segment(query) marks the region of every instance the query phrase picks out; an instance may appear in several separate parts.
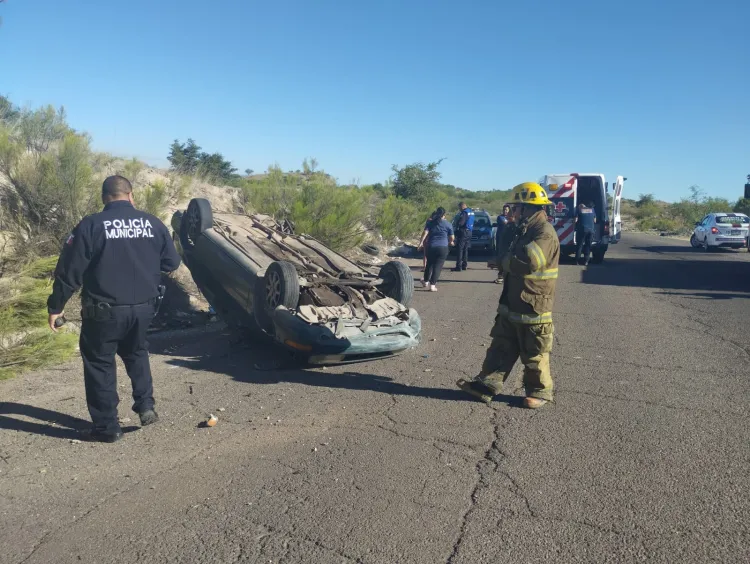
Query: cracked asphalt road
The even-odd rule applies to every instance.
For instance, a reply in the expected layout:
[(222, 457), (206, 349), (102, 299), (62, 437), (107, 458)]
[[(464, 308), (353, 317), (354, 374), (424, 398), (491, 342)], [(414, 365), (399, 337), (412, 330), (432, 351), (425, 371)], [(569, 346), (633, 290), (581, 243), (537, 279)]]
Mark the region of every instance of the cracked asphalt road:
[[(747, 562), (750, 549), (748, 385), (750, 340), (750, 253), (700, 253), (680, 241), (627, 233), (601, 266), (562, 265), (555, 310), (556, 340), (551, 362), (557, 386), (556, 403), (537, 412), (518, 408), (519, 380), (491, 407), (472, 401), (453, 386), (458, 377), (472, 377), (481, 365), (500, 289), (480, 261), (463, 274), (446, 272), (438, 294), (419, 292), (414, 301), (425, 322), (422, 347), (394, 359), (344, 367), (303, 371), (268, 346), (233, 344), (221, 331), (199, 332), (154, 343), (152, 361), (161, 424), (138, 431), (128, 403), (129, 382), (121, 377), (121, 414), (127, 437), (115, 445), (71, 443), (87, 420), (79, 362), (0, 383), (0, 563), (229, 562), (347, 563), (634, 562)], [(196, 427), (210, 412), (221, 418), (213, 430)]]

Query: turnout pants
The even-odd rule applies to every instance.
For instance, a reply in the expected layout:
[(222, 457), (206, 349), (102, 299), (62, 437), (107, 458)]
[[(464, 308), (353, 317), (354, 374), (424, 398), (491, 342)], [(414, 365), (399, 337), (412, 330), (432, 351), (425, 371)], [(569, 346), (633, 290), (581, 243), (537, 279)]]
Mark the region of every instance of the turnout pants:
[(519, 357), (524, 365), (523, 383), (527, 397), (532, 397), (551, 401), (553, 397), (553, 382), (550, 370), (550, 354), (553, 342), (554, 327), (552, 323), (536, 324), (529, 325), (512, 322), (504, 315), (498, 314), (490, 334), (492, 342), (487, 351), (480, 374), (475, 378), (499, 395), (502, 387)]
[(424, 273), (424, 281), (434, 285), (438, 282), (444, 264), (448, 255), (449, 249), (447, 246), (443, 247), (437, 246), (439, 247), (430, 247), (427, 251), (427, 256), (426, 265)]
[(466, 230), (462, 233), (457, 233), (456, 239), (457, 259), (455, 268), (458, 270), (467, 270), (469, 249), (471, 242), (471, 231)]
[(584, 262), (588, 262), (590, 257), (593, 233), (591, 232), (576, 232), (577, 243), (576, 258), (576, 262), (580, 262), (581, 254), (583, 250), (583, 258)]
[(154, 304), (131, 305), (106, 308), (95, 308), (96, 314), (83, 319), (80, 340), (80, 349), (83, 361), (86, 396), (88, 408), (95, 430), (110, 433), (118, 431), (117, 409), (119, 402), (117, 386), (115, 354), (120, 355), (132, 384), (133, 404), (132, 409), (138, 413), (154, 408), (153, 387), (146, 338), (148, 328), (154, 316)]

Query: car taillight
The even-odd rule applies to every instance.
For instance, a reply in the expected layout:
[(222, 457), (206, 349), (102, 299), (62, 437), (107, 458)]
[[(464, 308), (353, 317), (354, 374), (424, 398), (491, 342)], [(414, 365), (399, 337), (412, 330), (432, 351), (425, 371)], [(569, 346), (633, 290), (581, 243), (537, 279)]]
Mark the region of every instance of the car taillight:
[(603, 225), (603, 234), (605, 235), (609, 235), (610, 233), (610, 226), (609, 221), (605, 221)]
[(712, 227), (711, 229), (711, 233), (713, 234), (717, 234), (719, 233), (719, 229), (715, 227)]

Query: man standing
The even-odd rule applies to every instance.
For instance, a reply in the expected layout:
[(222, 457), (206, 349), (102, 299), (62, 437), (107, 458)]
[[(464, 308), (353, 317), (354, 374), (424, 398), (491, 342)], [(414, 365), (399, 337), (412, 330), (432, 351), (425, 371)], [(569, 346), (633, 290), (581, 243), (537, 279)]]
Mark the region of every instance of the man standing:
[(480, 373), (473, 381), (459, 380), (456, 384), (463, 390), (489, 404), (501, 390), (519, 356), (524, 365), (523, 383), (527, 394), (523, 404), (528, 408), (538, 408), (553, 400), (553, 383), (550, 371), (549, 357), (553, 342), (552, 310), (559, 262), (560, 248), (556, 232), (548, 221), (544, 206), (551, 203), (542, 187), (535, 183), (527, 182), (514, 187), (514, 203), (520, 210), (520, 220), (517, 226), (518, 232), (509, 247), (499, 258), (501, 272), (505, 275), (505, 281), (494, 326), (491, 332), (492, 342), (488, 350)]
[(575, 224), (577, 244), (576, 255), (576, 263), (581, 265), (581, 253), (583, 250), (583, 262), (584, 266), (588, 266), (590, 256), (592, 240), (596, 222), (596, 217), (592, 202), (585, 206), (582, 202), (576, 212)]
[(142, 426), (154, 423), (159, 419), (154, 409), (153, 387), (146, 338), (147, 331), (161, 296), (160, 273), (175, 271), (181, 262), (166, 227), (157, 217), (135, 209), (131, 183), (123, 176), (109, 176), (102, 185), (103, 211), (86, 217), (77, 225), (65, 243), (57, 264), (52, 294), (48, 298), (49, 327), (56, 332), (56, 320), (63, 315), (64, 306), (73, 293), (82, 286), (82, 324), (80, 343), (87, 403), (93, 426), (90, 439), (110, 443), (120, 439), (123, 435), (116, 415), (119, 398), (117, 392), (115, 354), (121, 357), (131, 380), (134, 400), (133, 409), (139, 415)]
[(464, 202), (460, 202), (458, 206), (459, 212), (459, 217), (456, 223), (455, 231), (457, 255), (456, 267), (452, 270), (455, 272), (466, 271), (468, 264), (468, 256), (475, 216), (473, 210), (467, 206)]

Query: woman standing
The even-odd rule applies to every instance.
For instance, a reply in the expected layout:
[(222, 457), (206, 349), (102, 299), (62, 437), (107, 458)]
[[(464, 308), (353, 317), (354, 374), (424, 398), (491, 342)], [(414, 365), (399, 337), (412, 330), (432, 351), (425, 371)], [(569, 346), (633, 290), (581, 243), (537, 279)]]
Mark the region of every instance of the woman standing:
[(433, 292), (437, 292), (437, 284), (444, 264), (448, 255), (449, 247), (454, 244), (455, 238), (452, 225), (445, 218), (445, 208), (439, 207), (432, 215), (426, 226), (419, 244), (419, 249), (423, 248), (427, 241), (427, 257), (423, 282), (424, 287)]

